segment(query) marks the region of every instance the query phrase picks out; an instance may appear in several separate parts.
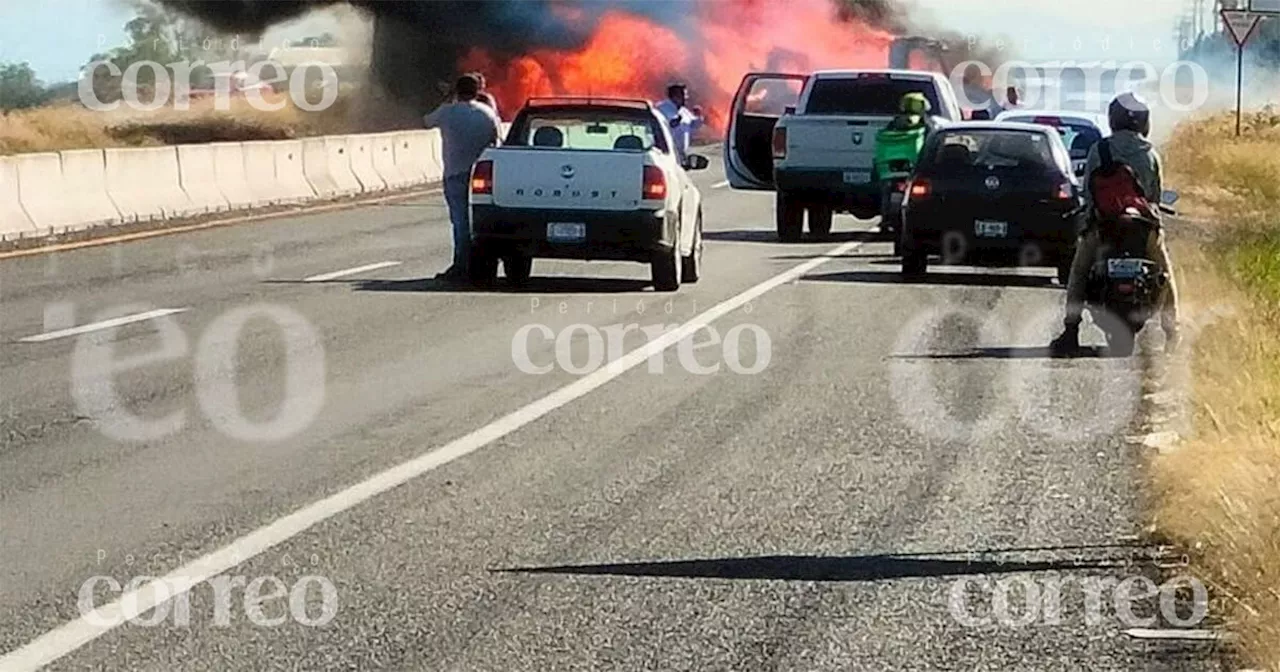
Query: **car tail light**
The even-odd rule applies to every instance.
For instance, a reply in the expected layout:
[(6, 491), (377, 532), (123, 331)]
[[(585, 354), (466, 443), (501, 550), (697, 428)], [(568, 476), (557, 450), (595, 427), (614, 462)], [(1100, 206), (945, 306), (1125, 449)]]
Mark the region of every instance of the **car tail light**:
[(665, 199), (667, 194), (667, 186), (665, 176), (659, 167), (650, 165), (644, 166), (642, 197), (646, 200), (658, 200)]
[(908, 191), (909, 197), (913, 199), (918, 199), (927, 198), (931, 193), (931, 185), (928, 180), (918, 179), (911, 182)]
[(775, 128), (772, 139), (773, 159), (785, 159), (787, 151), (787, 132), (786, 128)]
[(1033, 123), (1037, 124), (1053, 126), (1058, 126), (1062, 124), (1062, 119), (1058, 117), (1044, 116), (1039, 116), (1034, 118)]
[(475, 195), (491, 195), (493, 192), (494, 180), (494, 168), (493, 161), (489, 160), (483, 160), (476, 163), (473, 169), (471, 183), (471, 193)]

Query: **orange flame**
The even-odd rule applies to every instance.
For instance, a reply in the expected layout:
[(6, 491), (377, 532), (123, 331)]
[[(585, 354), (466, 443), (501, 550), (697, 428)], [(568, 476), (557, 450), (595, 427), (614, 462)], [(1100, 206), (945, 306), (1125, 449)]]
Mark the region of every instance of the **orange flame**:
[[(892, 35), (868, 25), (838, 20), (832, 0), (701, 0), (689, 26), (672, 27), (618, 9), (604, 13), (585, 45), (577, 51), (540, 50), (501, 62), (481, 47), (472, 50), (460, 62), (460, 69), (484, 71), (490, 91), (504, 111), (517, 110), (528, 97), (552, 95), (598, 95), (661, 99), (670, 80), (686, 81), (690, 87), (690, 104), (703, 106), (709, 127), (718, 132), (725, 127), (729, 107), (743, 75), (752, 71), (775, 71), (801, 73), (824, 68), (886, 67)], [(567, 20), (582, 20), (582, 13), (565, 4), (560, 15)]]

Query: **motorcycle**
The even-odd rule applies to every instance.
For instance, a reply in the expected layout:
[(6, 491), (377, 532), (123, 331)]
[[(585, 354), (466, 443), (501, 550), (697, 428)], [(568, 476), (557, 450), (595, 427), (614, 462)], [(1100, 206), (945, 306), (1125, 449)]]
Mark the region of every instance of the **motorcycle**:
[[(1132, 355), (1137, 336), (1157, 311), (1169, 277), (1154, 260), (1148, 258), (1148, 244), (1152, 233), (1160, 226), (1160, 221), (1131, 208), (1125, 217), (1109, 226), (1099, 227), (1100, 244), (1099, 252), (1088, 281), (1086, 293), (1086, 307), (1094, 317), (1094, 321), (1105, 334), (1110, 354), (1125, 357)], [(1179, 199), (1176, 191), (1165, 191), (1158, 207), (1162, 214), (1177, 215), (1172, 206)]]

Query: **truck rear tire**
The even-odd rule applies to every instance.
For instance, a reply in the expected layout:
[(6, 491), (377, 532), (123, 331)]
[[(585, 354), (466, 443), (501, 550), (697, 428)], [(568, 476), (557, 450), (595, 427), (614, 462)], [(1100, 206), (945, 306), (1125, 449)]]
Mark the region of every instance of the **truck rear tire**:
[(808, 208), (809, 230), (812, 235), (816, 237), (823, 238), (827, 237), (831, 234), (833, 219), (833, 208), (823, 205), (810, 205)]
[(505, 275), (507, 279), (511, 284), (519, 286), (527, 284), (531, 276), (532, 267), (533, 261), (532, 257), (519, 254), (514, 254), (503, 257), (503, 266)]
[(663, 292), (670, 292), (677, 291), (680, 285), (680, 275), (682, 258), (679, 252), (679, 247), (677, 243), (672, 250), (656, 253), (651, 263), (652, 282), (656, 291)]
[(469, 255), (468, 276), (472, 283), (478, 286), (489, 286), (495, 282), (497, 274), (498, 258), (480, 245), (473, 245)]
[(779, 240), (785, 243), (791, 243), (800, 242), (803, 231), (804, 210), (802, 205), (795, 197), (779, 190), (776, 195), (776, 223)]
[(698, 282), (701, 275), (703, 251), (703, 237), (702, 233), (703, 227), (702, 216), (699, 212), (695, 225), (694, 239), (690, 256), (682, 257), (681, 270), (681, 282), (687, 284), (693, 284)]

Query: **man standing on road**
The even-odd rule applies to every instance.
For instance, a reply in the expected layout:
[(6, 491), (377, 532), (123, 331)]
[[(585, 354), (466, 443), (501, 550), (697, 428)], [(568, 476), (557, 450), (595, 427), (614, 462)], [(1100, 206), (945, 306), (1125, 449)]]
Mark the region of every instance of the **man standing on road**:
[(497, 103), (495, 97), (487, 91), (486, 81), (484, 75), (479, 72), (472, 73), (478, 79), (479, 85), (479, 92), (477, 96), (478, 101), (489, 106), (500, 119), (501, 115), (498, 111)]
[(687, 108), (687, 86), (681, 83), (669, 85), (667, 92), (669, 97), (655, 105), (656, 110), (668, 123), (676, 147), (674, 148), (679, 162), (684, 165), (690, 150), (693, 133), (703, 125), (702, 111), (700, 107)]
[(443, 190), (452, 225), (454, 246), (452, 265), (437, 277), (448, 280), (459, 280), (466, 277), (471, 241), (469, 210), (469, 181), (473, 165), (486, 148), (499, 143), (500, 123), (495, 111), (477, 100), (480, 89), (480, 79), (472, 74), (459, 77), (454, 88), (454, 100), (443, 104), (424, 118), (424, 124), (427, 129), (437, 128), (442, 132)]

